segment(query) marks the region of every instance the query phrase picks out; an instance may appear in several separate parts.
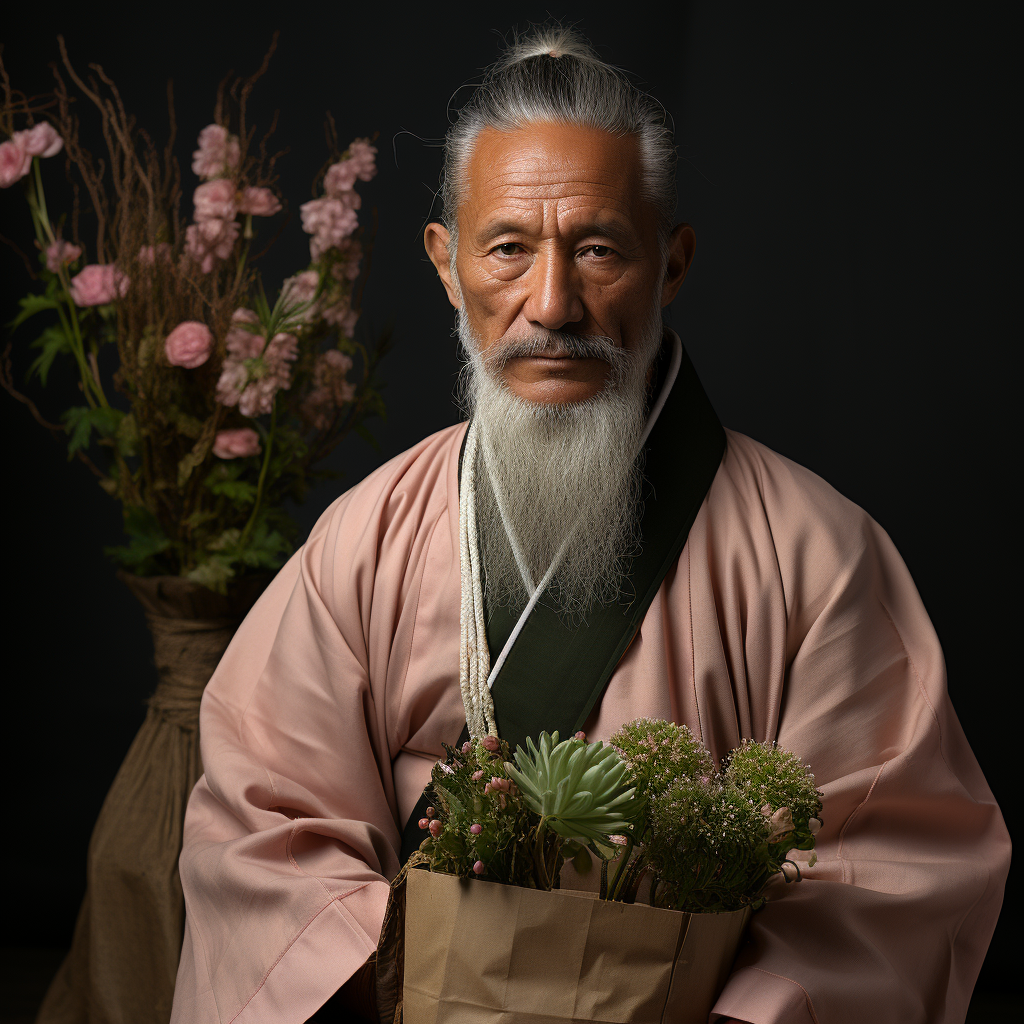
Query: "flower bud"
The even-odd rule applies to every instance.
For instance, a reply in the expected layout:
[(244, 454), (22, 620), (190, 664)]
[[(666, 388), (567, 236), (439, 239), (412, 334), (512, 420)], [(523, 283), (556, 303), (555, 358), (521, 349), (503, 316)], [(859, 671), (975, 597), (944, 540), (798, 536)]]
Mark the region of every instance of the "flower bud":
[(477, 874), (481, 874), (485, 871), (485, 867), (482, 861), (478, 860), (473, 865), (472, 870)]
[(579, 731), (575, 733), (573, 738), (579, 740), (586, 740), (586, 735), (583, 731)]
[(427, 829), (429, 823), (427, 818), (421, 818), (418, 823), (418, 827), (421, 829)]
[(490, 735), (483, 736), (482, 743), (483, 747), (490, 752), (495, 753), (501, 748), (497, 737)]
[(442, 823), (436, 819), (432, 819), (427, 826), (431, 836), (436, 838), (442, 830)]
[(470, 833), (474, 835), (480, 834), (483, 830), (481, 824), (475, 823), (470, 826)]
[(478, 770), (472, 774), (471, 778), (473, 781), (477, 781), (481, 779), (484, 774), (483, 770)]
[(470, 742), (466, 741), (462, 746), (461, 750), (464, 755), (468, 755), (471, 751), (472, 747)]
[(435, 807), (429, 806), (425, 809), (425, 814), (428, 819), (434, 817), (436, 813)]

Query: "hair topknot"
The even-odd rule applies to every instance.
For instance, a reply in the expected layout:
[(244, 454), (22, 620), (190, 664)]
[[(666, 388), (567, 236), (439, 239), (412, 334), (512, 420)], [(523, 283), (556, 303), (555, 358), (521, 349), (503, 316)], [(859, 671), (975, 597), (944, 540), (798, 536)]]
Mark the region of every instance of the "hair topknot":
[(555, 24), (535, 28), (524, 36), (518, 36), (506, 52), (493, 66), (492, 71), (496, 73), (517, 62), (540, 56), (549, 56), (555, 58), (570, 56), (585, 60), (599, 60), (597, 53), (588, 41), (578, 32), (572, 28)]

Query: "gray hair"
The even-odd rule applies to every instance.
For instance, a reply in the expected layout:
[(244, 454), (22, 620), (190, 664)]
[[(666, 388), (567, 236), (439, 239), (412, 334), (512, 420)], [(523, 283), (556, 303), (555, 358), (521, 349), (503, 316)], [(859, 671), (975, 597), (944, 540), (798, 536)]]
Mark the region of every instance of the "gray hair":
[(453, 282), (458, 283), (454, 265), (458, 238), (457, 209), (463, 197), (465, 173), (478, 133), (486, 127), (509, 132), (539, 120), (603, 129), (618, 136), (635, 135), (639, 141), (642, 165), (641, 195), (657, 209), (659, 253), (664, 274), (676, 205), (676, 152), (668, 112), (655, 98), (637, 88), (616, 68), (602, 61), (588, 42), (571, 28), (544, 27), (517, 41), (485, 72), (484, 78), (445, 136), (442, 187), (442, 222), (451, 236), (448, 247)]

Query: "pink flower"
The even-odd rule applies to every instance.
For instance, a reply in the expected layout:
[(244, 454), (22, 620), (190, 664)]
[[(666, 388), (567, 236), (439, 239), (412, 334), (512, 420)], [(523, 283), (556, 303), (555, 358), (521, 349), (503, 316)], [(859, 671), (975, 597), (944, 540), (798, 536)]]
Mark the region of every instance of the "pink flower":
[(476, 835), (480, 834), (483, 830), (481, 824), (475, 823), (470, 826), (470, 833)]
[(461, 748), (463, 754), (469, 754), (472, 748), (472, 744), (468, 741), (465, 741)]
[(232, 429), (222, 430), (216, 434), (212, 451), (214, 455), (222, 459), (245, 457), (261, 453), (261, 448), (257, 432), (249, 428)]
[(227, 221), (218, 219), (211, 219), (187, 226), (185, 251), (191, 258), (200, 263), (202, 272), (209, 273), (214, 269), (216, 259), (225, 259), (230, 256), (240, 230), (238, 222), (234, 220)]
[(265, 341), (261, 328), (255, 332), (246, 329), (242, 324), (259, 325), (259, 319), (255, 312), (241, 308), (236, 310), (232, 317), (232, 323), (226, 336), (226, 346), (228, 350), (236, 359), (241, 360), (259, 357), (263, 352)]
[(339, 198), (339, 194), (353, 189), (357, 176), (359, 165), (350, 158), (331, 165), (325, 176), (323, 184), (324, 191), (327, 196), (333, 198)]
[(290, 367), (288, 363), (295, 360), (298, 354), (298, 341), (294, 335), (283, 333), (277, 333), (270, 341), (264, 353), (264, 359), (270, 372), (277, 377), (280, 387), (287, 389), (290, 385)]
[(355, 164), (357, 176), (364, 181), (370, 181), (378, 171), (375, 165), (375, 155), (378, 151), (377, 147), (370, 145), (368, 138), (360, 138), (353, 141), (349, 147), (349, 159)]
[(278, 200), (268, 188), (250, 186), (244, 189), (238, 205), (238, 212), (258, 216), (270, 216), (280, 211), (282, 207)]
[(193, 154), (192, 170), (198, 176), (205, 179), (216, 178), (237, 169), (240, 157), (239, 141), (222, 126), (211, 124), (202, 130), (198, 137), (199, 148)]
[(499, 751), (500, 745), (497, 737), (489, 734), (483, 737), (482, 742), (483, 748), (492, 753)]
[(353, 190), (339, 192), (334, 198), (350, 209), (357, 210), (361, 208), (362, 202), (362, 198), (358, 193)]
[(129, 284), (129, 278), (112, 265), (90, 264), (70, 280), (70, 292), (72, 299), (77, 306), (84, 307), (100, 305), (111, 302), (118, 295), (122, 297), (126, 294)]
[(481, 874), (485, 872), (485, 867), (482, 861), (478, 860), (473, 864), (472, 868), (473, 872), (477, 874)]
[(478, 770), (471, 775), (471, 779), (474, 781), (478, 781), (482, 778), (484, 774), (483, 770)]
[(215, 393), (216, 400), (223, 405), (230, 407), (238, 405), (242, 393), (246, 386), (248, 379), (248, 371), (244, 363), (239, 360), (230, 357), (225, 359)]
[(423, 818), (419, 819), (418, 823), (418, 827), (425, 830), (428, 826), (429, 823), (427, 818)]
[(355, 397), (355, 386), (347, 378), (348, 373), (352, 368), (352, 359), (334, 347), (317, 355), (313, 370), (313, 387), (323, 389), (323, 400), (330, 406), (341, 406)]
[(58, 153), (63, 147), (63, 140), (49, 122), (42, 122), (25, 131), (16, 132), (13, 137), (22, 143), (26, 152), (31, 156), (50, 157)]
[(165, 351), (170, 364), (192, 369), (204, 364), (209, 358), (213, 345), (213, 335), (206, 325), (198, 321), (184, 321), (171, 331), (165, 341)]
[[(282, 285), (282, 291), (289, 305), (296, 305), (309, 302), (314, 298), (320, 281), (319, 273), (315, 270), (307, 270), (285, 280)], [(310, 304), (302, 312), (297, 314), (301, 321), (307, 323), (314, 319), (317, 314), (317, 304)]]
[(251, 417), (268, 414), (272, 411), (274, 398), (281, 385), (277, 377), (273, 375), (268, 375), (249, 384), (242, 393), (239, 399), (238, 406), (239, 410), (243, 415)]
[(428, 830), (433, 837), (437, 837), (441, 832), (443, 827), (441, 822), (436, 819), (429, 821)]
[(58, 238), (47, 246), (45, 252), (47, 269), (56, 274), (61, 265), (71, 263), (78, 259), (82, 252), (81, 248), (60, 238)]
[(336, 199), (326, 197), (303, 204), (300, 208), (303, 230), (314, 236), (311, 241), (310, 248), (313, 259), (317, 259), (328, 249), (338, 246), (358, 228), (358, 218), (355, 212)]
[(579, 740), (586, 741), (586, 735), (584, 731), (579, 731), (575, 733), (573, 738)]
[(8, 188), (29, 173), (32, 163), (32, 155), (26, 151), (22, 142), (15, 137), (0, 144), (0, 188)]
[(138, 254), (138, 259), (140, 263), (146, 266), (152, 266), (158, 258), (162, 261), (169, 259), (171, 251), (170, 243), (162, 242), (154, 246), (145, 245), (140, 247)]
[(199, 222), (211, 220), (233, 220), (238, 211), (234, 184), (230, 179), (222, 178), (200, 184), (194, 192), (195, 221)]

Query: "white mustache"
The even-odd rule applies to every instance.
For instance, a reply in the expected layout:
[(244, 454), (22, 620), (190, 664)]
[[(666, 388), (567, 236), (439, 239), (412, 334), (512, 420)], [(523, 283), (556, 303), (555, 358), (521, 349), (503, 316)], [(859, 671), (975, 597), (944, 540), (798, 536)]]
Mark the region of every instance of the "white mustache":
[(547, 334), (530, 338), (516, 338), (495, 342), (482, 355), (483, 362), (491, 373), (500, 372), (511, 359), (526, 358), (542, 355), (554, 358), (597, 358), (616, 366), (630, 359), (630, 353), (609, 337), (594, 335), (576, 335), (563, 332), (548, 332)]

